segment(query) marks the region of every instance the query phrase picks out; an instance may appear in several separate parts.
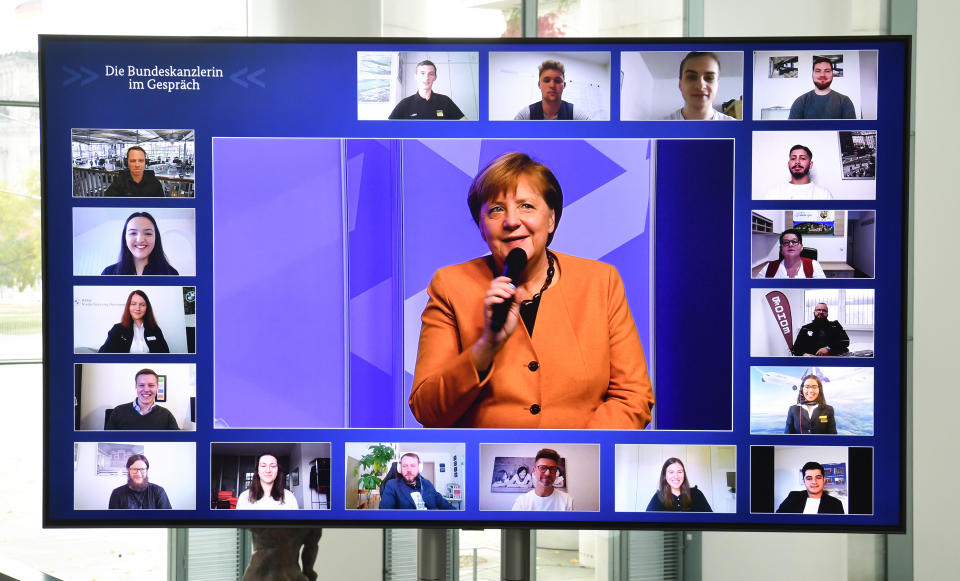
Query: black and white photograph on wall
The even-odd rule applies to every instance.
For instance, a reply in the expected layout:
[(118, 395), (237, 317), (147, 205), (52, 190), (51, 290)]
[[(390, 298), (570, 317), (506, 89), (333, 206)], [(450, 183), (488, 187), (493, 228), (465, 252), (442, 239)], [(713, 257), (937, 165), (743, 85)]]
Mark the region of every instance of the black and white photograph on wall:
[(97, 444), (97, 452), (96, 475), (111, 475), (122, 474), (126, 472), (126, 464), (127, 460), (131, 455), (144, 453), (144, 446), (141, 444), (117, 443), (109, 443), (101, 442)]
[[(494, 493), (506, 493), (525, 492), (534, 488), (532, 471), (536, 463), (533, 457), (498, 456), (494, 459), (493, 476), (490, 490)], [(557, 477), (553, 484), (554, 488), (566, 490), (567, 471), (565, 458), (561, 457), (558, 467)]]
[(875, 180), (876, 172), (877, 132), (873, 130), (857, 130), (855, 131), (838, 131), (842, 169), (842, 180)]
[(782, 78), (796, 78), (798, 74), (797, 64), (798, 66), (799, 57), (795, 55), (787, 56), (773, 56), (769, 57), (769, 78), (775, 79)]

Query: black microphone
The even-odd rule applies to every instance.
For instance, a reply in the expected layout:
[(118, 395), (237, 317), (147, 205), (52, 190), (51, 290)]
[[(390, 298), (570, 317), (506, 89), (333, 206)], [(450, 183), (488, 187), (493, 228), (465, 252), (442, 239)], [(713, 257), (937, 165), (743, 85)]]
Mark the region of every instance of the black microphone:
[[(521, 248), (515, 248), (508, 253), (505, 262), (503, 276), (507, 277), (511, 279), (511, 283), (515, 285), (520, 279), (520, 273), (525, 269), (527, 261), (527, 256), (525, 251)], [(513, 301), (512, 299), (493, 306), (490, 326), (492, 331), (499, 332), (503, 327)]]

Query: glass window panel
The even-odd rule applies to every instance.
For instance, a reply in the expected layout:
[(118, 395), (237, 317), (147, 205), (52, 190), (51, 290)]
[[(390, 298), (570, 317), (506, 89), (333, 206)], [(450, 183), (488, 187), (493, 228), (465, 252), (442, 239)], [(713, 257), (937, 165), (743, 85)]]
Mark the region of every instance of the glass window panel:
[(854, 0), (846, 2), (838, 2), (834, 0), (810, 0), (801, 4), (784, 0), (737, 0), (733, 2), (717, 0), (703, 0), (703, 10), (704, 36), (821, 36), (876, 35), (888, 33), (888, 20), (889, 0)]
[(638, 2), (634, 0), (541, 0), (537, 3), (538, 29), (537, 37), (633, 37), (656, 36), (679, 36), (683, 34), (683, 0), (665, 0), (658, 2)]
[(213, 36), (242, 36), (246, 34), (246, 0), (213, 0), (202, 2), (191, 0), (166, 0), (161, 6), (132, 9), (130, 3), (117, 0), (93, 0), (85, 2), (75, 2), (71, 0), (0, 0), (0, 100), (37, 101), (39, 97), (37, 60), (38, 34)]
[(39, 109), (32, 107), (0, 107), (0, 360), (40, 360), (42, 352), (41, 313), (40, 197), (39, 162)]
[(520, 37), (522, 33), (521, 18), (521, 0), (490, 0), (486, 1), (466, 0), (412, 0), (408, 2), (381, 2), (382, 33), (383, 37), (420, 37), (475, 38)]
[(501, 577), (500, 567), (501, 553), (501, 531), (497, 529), (485, 529), (481, 530), (459, 530), (459, 572), (458, 577), (460, 581), (499, 581)]

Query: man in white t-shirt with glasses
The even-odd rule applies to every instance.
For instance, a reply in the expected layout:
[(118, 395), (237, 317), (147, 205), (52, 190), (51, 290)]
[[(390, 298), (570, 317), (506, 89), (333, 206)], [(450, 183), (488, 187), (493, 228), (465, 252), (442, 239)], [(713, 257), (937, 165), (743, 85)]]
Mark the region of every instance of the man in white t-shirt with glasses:
[(533, 469), (534, 489), (517, 498), (511, 510), (516, 511), (574, 511), (573, 498), (568, 494), (553, 487), (558, 475), (560, 456), (555, 450), (544, 448), (537, 453)]

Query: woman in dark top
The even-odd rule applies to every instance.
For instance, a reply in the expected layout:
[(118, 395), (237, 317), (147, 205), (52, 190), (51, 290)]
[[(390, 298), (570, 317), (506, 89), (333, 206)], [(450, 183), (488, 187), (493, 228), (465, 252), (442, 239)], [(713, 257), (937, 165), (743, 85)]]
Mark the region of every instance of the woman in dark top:
[(784, 434), (837, 434), (834, 410), (832, 406), (826, 404), (821, 380), (818, 376), (810, 374), (803, 378), (797, 400), (797, 404), (790, 407), (787, 415)]
[(160, 233), (155, 220), (152, 215), (147, 212), (135, 212), (128, 217), (124, 225), (121, 235), (121, 244), (118, 262), (107, 267), (102, 271), (101, 275), (179, 275), (178, 271), (169, 264), (164, 252)]
[(105, 342), (99, 349), (98, 353), (169, 353), (169, 348), (156, 321), (147, 295), (141, 290), (134, 290), (128, 296), (120, 322), (114, 325), (108, 332), (108, 336)]
[(713, 512), (703, 493), (696, 487), (691, 488), (688, 481), (683, 463), (680, 459), (673, 457), (667, 459), (662, 468), (660, 478), (658, 491), (654, 494), (645, 511), (678, 511), (701, 512)]

